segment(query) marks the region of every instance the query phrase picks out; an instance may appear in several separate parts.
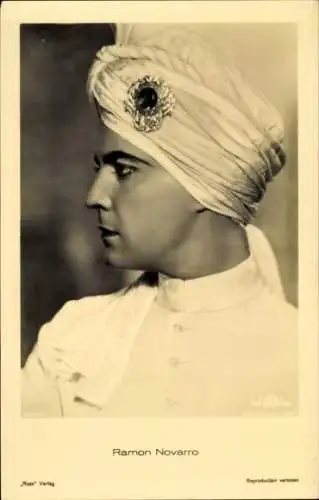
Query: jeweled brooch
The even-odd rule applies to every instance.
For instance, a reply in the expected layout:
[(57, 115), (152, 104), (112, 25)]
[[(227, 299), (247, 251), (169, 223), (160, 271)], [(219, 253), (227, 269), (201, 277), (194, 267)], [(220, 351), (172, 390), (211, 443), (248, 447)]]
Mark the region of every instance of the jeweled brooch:
[(130, 113), (133, 119), (133, 124), (136, 129), (143, 132), (151, 132), (160, 129), (163, 121), (166, 116), (171, 116), (176, 102), (173, 94), (169, 87), (164, 80), (159, 77), (155, 77), (149, 74), (144, 75), (131, 84), (128, 90), (128, 97), (124, 104), (126, 112)]

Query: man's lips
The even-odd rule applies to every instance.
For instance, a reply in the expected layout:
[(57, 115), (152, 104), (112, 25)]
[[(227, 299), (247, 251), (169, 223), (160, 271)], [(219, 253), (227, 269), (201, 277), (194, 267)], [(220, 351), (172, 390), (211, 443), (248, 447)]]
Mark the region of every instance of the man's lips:
[(119, 235), (119, 233), (111, 228), (108, 227), (103, 225), (98, 225), (98, 227), (101, 233), (102, 238), (108, 238), (114, 236)]

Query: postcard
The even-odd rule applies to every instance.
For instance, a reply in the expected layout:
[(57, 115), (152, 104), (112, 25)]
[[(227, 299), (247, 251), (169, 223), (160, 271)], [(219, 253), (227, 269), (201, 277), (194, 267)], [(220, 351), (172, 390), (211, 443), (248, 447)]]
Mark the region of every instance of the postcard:
[(316, 498), (319, 492), (318, 399), (318, 7), (315, 1), (157, 1), (5, 2), (2, 7), (1, 30), (1, 189), (2, 429), (2, 459), (3, 495), (7, 500)]

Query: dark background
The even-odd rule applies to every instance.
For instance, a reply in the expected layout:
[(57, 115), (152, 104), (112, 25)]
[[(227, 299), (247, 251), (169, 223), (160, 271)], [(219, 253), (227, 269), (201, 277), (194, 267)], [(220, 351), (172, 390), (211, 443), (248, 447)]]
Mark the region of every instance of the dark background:
[[(97, 135), (97, 122), (94, 111), (88, 103), (85, 88), (88, 70), (95, 54), (99, 48), (112, 42), (112, 32), (108, 24), (46, 25), (21, 25), (21, 269), (21, 286), (22, 364), (32, 348), (40, 325), (50, 319), (66, 300), (113, 291), (129, 281), (135, 274), (116, 271), (106, 267), (103, 261), (102, 245), (97, 233), (95, 215), (85, 208), (86, 193), (94, 177), (92, 156)], [(292, 25), (203, 25), (204, 29), (215, 43), (236, 60), (274, 103), (282, 114), (286, 125), (286, 147), (288, 155), (287, 167), (270, 187), (260, 209), (256, 222), (265, 232), (272, 243), (278, 259), (287, 297), (290, 302), (297, 305), (297, 128), (296, 105), (296, 34)]]

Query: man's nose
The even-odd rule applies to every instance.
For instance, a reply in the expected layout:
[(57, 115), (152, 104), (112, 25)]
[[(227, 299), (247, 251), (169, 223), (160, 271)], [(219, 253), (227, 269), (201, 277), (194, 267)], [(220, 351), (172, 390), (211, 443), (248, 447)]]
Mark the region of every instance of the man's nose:
[(87, 195), (86, 204), (87, 208), (103, 208), (106, 210), (110, 209), (112, 205), (112, 196), (115, 186), (116, 181), (114, 173), (110, 172), (107, 168), (101, 168)]

